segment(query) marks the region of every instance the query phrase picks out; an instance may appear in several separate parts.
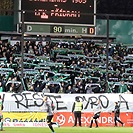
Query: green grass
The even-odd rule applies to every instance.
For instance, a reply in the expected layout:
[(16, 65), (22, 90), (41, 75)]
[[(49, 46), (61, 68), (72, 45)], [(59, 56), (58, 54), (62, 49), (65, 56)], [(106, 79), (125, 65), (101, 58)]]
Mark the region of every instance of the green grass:
[[(56, 127), (54, 128), (56, 133), (133, 133), (133, 128), (131, 127), (102, 127), (96, 128), (80, 127), (62, 127), (58, 128)], [(25, 127), (21, 128), (23, 127), (16, 127), (18, 128), (14, 127), (5, 127), (3, 132), (6, 133), (51, 133), (51, 130), (50, 129), (45, 127), (46, 128), (42, 128), (41, 126), (41, 128), (37, 127), (36, 128), (30, 127), (29, 128)]]

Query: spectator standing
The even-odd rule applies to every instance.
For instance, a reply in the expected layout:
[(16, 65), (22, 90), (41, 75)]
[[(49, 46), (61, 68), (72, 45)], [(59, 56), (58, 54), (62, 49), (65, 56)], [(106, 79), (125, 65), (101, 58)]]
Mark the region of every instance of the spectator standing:
[(45, 84), (45, 88), (41, 91), (44, 93), (50, 93), (50, 90), (47, 84), (46, 86)]
[(123, 80), (119, 83), (121, 83), (118, 89), (118, 93), (126, 93), (128, 91), (127, 86), (124, 82), (124, 80)]
[(71, 85), (69, 85), (65, 93), (67, 93), (71, 94), (75, 92)]

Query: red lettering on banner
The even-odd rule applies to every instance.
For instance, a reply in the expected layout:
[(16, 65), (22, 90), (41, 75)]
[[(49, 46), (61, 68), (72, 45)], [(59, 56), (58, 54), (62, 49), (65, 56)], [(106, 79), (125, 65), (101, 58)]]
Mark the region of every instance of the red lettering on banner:
[(13, 123), (14, 127), (25, 127), (25, 124), (23, 123)]
[(33, 123), (33, 126), (36, 127), (46, 127), (48, 125), (45, 123), (39, 122), (41, 123), (37, 122), (39, 123)]
[(10, 123), (6, 123), (4, 122), (3, 126), (6, 127), (10, 127)]

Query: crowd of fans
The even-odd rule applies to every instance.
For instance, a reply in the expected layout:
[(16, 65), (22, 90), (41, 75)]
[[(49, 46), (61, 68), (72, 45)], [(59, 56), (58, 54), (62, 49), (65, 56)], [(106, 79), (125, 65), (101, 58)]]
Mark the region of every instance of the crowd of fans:
[[(26, 41), (24, 44), (24, 55), (22, 59), (21, 52), (21, 43), (17, 42), (13, 45), (10, 44), (10, 42), (0, 42), (0, 92), (13, 92), (18, 93), (24, 91), (30, 91), (48, 93), (133, 93), (133, 48), (122, 44), (112, 43), (109, 44), (108, 55), (108, 71), (107, 67), (106, 44), (102, 43), (97, 43), (90, 41), (85, 40), (79, 41), (71, 41), (55, 40), (53, 41), (47, 41), (46, 43), (38, 42), (34, 42)], [(22, 72), (22, 64), (23, 66), (23, 75)]]

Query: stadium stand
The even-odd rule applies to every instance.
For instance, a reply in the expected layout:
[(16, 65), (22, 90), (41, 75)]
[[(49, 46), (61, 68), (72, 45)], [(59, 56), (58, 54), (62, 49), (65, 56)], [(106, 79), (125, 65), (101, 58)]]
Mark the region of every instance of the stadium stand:
[[(58, 93), (105, 93), (106, 83), (106, 44), (102, 43), (97, 43), (89, 41), (85, 41), (75, 42), (58, 40), (56, 41), (50, 41), (43, 45), (41, 41), (37, 43), (28, 41), (24, 43), (24, 78), (25, 79), (21, 80), (21, 47), (19, 42), (13, 45), (10, 44), (10, 42), (0, 42), (0, 92), (12, 92), (19, 93), (23, 85), (23, 91), (28, 91)], [(133, 93), (133, 48), (129, 45), (120, 44), (114, 43), (110, 43), (108, 57), (109, 55), (108, 74), (108, 88), (109, 88), (107, 93)]]

